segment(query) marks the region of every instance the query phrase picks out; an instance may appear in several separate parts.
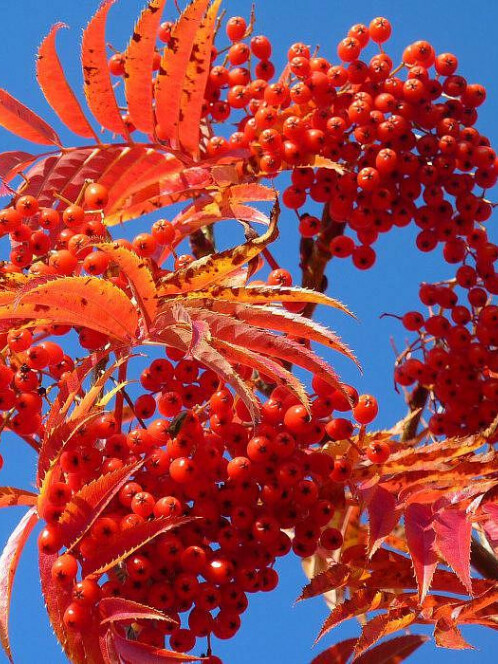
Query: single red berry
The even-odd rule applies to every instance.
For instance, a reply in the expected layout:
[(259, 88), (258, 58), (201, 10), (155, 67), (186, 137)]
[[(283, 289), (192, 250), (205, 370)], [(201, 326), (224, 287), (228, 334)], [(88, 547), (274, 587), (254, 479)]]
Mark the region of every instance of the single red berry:
[(373, 463), (377, 464), (381, 464), (385, 462), (389, 458), (390, 454), (390, 448), (389, 444), (385, 441), (378, 441), (370, 444), (367, 449), (366, 453), (369, 460)]
[(353, 409), (353, 415), (358, 423), (365, 425), (368, 424), (374, 420), (378, 413), (378, 405), (377, 400), (373, 396), (366, 394), (359, 396), (358, 404)]

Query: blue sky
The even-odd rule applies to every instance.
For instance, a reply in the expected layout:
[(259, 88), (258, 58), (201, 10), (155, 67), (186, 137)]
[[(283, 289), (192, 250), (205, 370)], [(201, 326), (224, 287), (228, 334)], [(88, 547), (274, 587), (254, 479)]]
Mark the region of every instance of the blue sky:
[[(458, 56), (461, 73), (470, 80), (488, 86), (488, 102), (480, 110), (479, 128), (497, 145), (498, 131), (496, 127), (498, 48), (496, 36), (498, 5), (495, 0), (480, 0), (474, 4), (461, 0), (450, 2), (391, 0), (344, 2), (336, 0), (314, 0), (309, 3), (285, 0), (256, 0), (257, 20), (256, 34), (266, 34), (273, 42), (277, 71), (291, 42), (298, 41), (320, 45), (320, 52), (335, 59), (336, 45), (351, 25), (383, 14), (391, 20), (394, 31), (387, 49), (396, 63), (404, 47), (416, 39), (428, 39), (438, 52), (451, 51)], [(375, 268), (363, 274), (353, 269), (348, 261), (335, 261), (329, 268), (330, 293), (346, 302), (357, 314), (361, 322), (356, 324), (335, 313), (320, 311), (318, 317), (341, 334), (356, 351), (365, 369), (362, 378), (345, 362), (330, 357), (346, 380), (352, 381), (361, 391), (376, 394), (382, 407), (377, 424), (389, 425), (404, 414), (404, 405), (392, 388), (393, 354), (389, 339), (392, 334), (402, 348), (404, 335), (391, 319), (378, 319), (382, 312), (402, 313), (417, 306), (418, 283), (423, 280), (436, 280), (450, 276), (438, 252), (422, 256), (414, 250), (415, 232), (411, 228), (395, 231), (377, 243), (378, 259)], [(302, 664), (312, 660), (311, 645), (327, 612), (320, 598), (292, 607), (304, 579), (297, 559), (291, 557), (280, 564), (281, 585), (272, 595), (252, 596), (250, 609), (244, 616), (242, 629), (232, 642), (222, 643), (217, 652), (226, 664), (275, 663)], [(96, 0), (72, 1), (62, 0), (9, 2), (3, 1), (0, 34), (0, 85), (58, 126), (36, 85), (34, 74), (34, 56), (38, 44), (54, 22), (62, 20), (72, 27), (58, 37), (68, 77), (79, 86), (79, 44), (81, 29), (97, 6)], [(39, 594), (34, 539), (22, 561), (14, 591), (10, 631), (17, 663), (39, 662), (56, 664), (66, 661), (50, 630)], [(494, 632), (471, 628), (464, 633), (479, 650), (462, 653), (438, 650), (427, 644), (410, 661), (435, 661), (468, 664), (497, 661), (493, 649), (498, 641)], [(7, 437), (1, 442), (6, 463), (0, 483), (29, 487), (33, 481), (34, 454)], [(119, 49), (123, 46), (143, 3), (137, 0), (121, 0), (110, 14), (109, 40)], [(298, 239), (294, 214), (282, 215), (283, 236), (274, 252), (283, 267), (295, 270)], [(0, 529), (2, 541), (22, 514), (14, 508), (0, 513)], [(358, 625), (351, 623), (336, 630), (323, 641), (323, 647), (358, 633)], [(251, 3), (247, 0), (227, 0), (224, 5), (229, 15), (249, 15)], [(5, 132), (0, 131), (1, 151), (18, 149), (22, 143)], [(223, 227), (220, 236), (231, 232)], [(75, 140), (61, 132), (67, 141)], [(495, 229), (489, 233), (497, 240)], [(172, 0), (168, 11), (175, 10)]]

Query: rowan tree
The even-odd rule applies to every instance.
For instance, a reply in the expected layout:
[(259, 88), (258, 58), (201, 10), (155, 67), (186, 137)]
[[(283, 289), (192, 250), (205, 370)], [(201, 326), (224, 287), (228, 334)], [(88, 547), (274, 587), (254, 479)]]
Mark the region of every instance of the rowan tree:
[[(69, 661), (80, 664), (198, 661), (219, 664), (217, 645), (236, 636), (254, 594), (271, 592), (279, 583), (277, 559), (296, 556), (309, 578), (297, 601), (323, 596), (330, 610), (316, 640), (350, 618), (361, 622), (357, 638), (340, 641), (315, 657), (312, 663), (402, 661), (428, 640), (416, 627), (431, 624), (436, 645), (457, 650), (470, 648), (460, 628), (472, 624), (496, 629), (498, 593), (497, 533), (498, 351), (498, 248), (488, 233), (498, 160), (490, 140), (479, 128), (478, 110), (486, 100), (486, 87), (462, 76), (458, 56), (422, 39), (406, 45), (401, 54), (390, 53), (391, 20), (380, 16), (348, 29), (331, 54), (300, 42), (289, 45), (285, 67), (276, 69), (271, 39), (258, 33), (255, 16), (225, 16), (220, 0), (195, 0), (164, 15), (165, 0), (150, 0), (120, 48), (105, 41), (113, 0), (103, 0), (83, 32), (81, 56), (86, 108), (70, 85), (55, 45), (62, 24), (55, 24), (38, 49), (35, 76), (57, 119), (49, 123), (4, 89), (0, 89), (0, 125), (25, 141), (44, 146), (44, 152), (19, 150), (0, 153), (0, 176), (6, 203), (0, 213), (0, 229), (6, 250), (0, 269), (0, 428), (33, 448), (36, 491), (2, 486), (0, 505), (29, 508), (9, 538), (0, 559), (0, 640), (9, 659), (8, 617), (13, 580), (25, 542), (38, 524), (39, 573), (50, 623)], [(382, 235), (415, 227), (415, 252), (441, 251), (446, 267), (440, 281), (420, 284), (418, 310), (383, 313), (395, 317), (408, 341), (394, 361), (394, 387), (407, 403), (408, 415), (387, 427), (375, 425), (383, 404), (344, 380), (334, 366), (335, 357), (359, 366), (355, 352), (315, 316), (318, 306), (336, 309), (337, 320), (354, 314), (338, 300), (325, 275), (329, 265), (349, 260), (359, 272), (373, 268)], [(277, 260), (291, 223), (299, 231), (298, 271)], [(223, 228), (237, 228), (241, 242), (227, 247)], [(59, 122), (79, 138), (67, 145), (60, 138)]]

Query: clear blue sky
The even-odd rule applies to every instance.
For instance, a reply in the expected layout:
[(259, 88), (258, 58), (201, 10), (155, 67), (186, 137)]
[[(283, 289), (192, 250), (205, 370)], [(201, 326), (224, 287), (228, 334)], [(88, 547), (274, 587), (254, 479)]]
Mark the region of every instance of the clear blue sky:
[[(496, 113), (498, 97), (498, 42), (496, 35), (498, 3), (494, 0), (440, 2), (431, 0), (358, 0), (354, 2), (327, 0), (300, 2), (293, 0), (256, 0), (258, 22), (255, 33), (268, 35), (273, 43), (277, 68), (282, 62), (289, 45), (296, 40), (321, 45), (321, 52), (334, 58), (337, 42), (344, 37), (350, 25), (384, 14), (393, 24), (395, 31), (387, 49), (396, 63), (405, 44), (421, 38), (431, 41), (438, 52), (451, 51), (458, 56), (462, 72), (470, 81), (484, 83), (488, 88), (488, 101), (480, 111), (479, 128), (497, 145)], [(363, 391), (377, 394), (381, 404), (380, 424), (389, 425), (404, 413), (402, 400), (394, 394), (392, 387), (392, 352), (388, 337), (394, 334), (402, 347), (403, 335), (391, 320), (377, 318), (384, 311), (400, 313), (417, 306), (416, 295), (419, 281), (443, 278), (450, 275), (441, 262), (440, 254), (418, 255), (413, 248), (414, 230), (404, 229), (383, 238), (377, 246), (379, 255), (375, 268), (365, 273), (356, 272), (347, 261), (337, 261), (329, 270), (331, 294), (345, 301), (359, 316), (361, 324), (350, 323), (336, 313), (319, 312), (319, 317), (339, 332), (357, 352), (365, 369), (362, 379), (344, 362), (335, 362), (345, 379), (352, 381)], [(312, 660), (311, 645), (327, 612), (320, 598), (291, 608), (304, 580), (297, 558), (290, 557), (279, 566), (282, 583), (272, 595), (253, 596), (241, 630), (232, 642), (222, 643), (217, 652), (227, 664), (269, 663), (306, 664)], [(34, 55), (38, 44), (54, 22), (62, 20), (72, 28), (58, 36), (68, 76), (79, 85), (79, 41), (82, 28), (97, 5), (97, 0), (74, 1), (62, 0), (10, 2), (3, 0), (0, 47), (0, 85), (58, 126), (37, 87), (34, 76)], [(66, 661), (50, 630), (41, 599), (33, 540), (23, 557), (14, 591), (11, 624), (12, 643), (17, 663), (39, 662), (55, 664)], [(409, 661), (451, 662), (469, 664), (496, 661), (497, 635), (490, 631), (471, 629), (463, 632), (479, 651), (461, 653), (436, 649), (427, 645)], [(34, 455), (6, 437), (2, 442), (2, 454), (7, 458), (0, 483), (29, 487), (33, 481)], [(118, 49), (123, 46), (143, 2), (136, 0), (122, 0), (111, 12), (109, 39)], [(297, 253), (296, 219), (290, 213), (281, 219), (285, 232), (275, 253), (284, 267), (295, 269)], [(21, 510), (13, 509), (0, 513), (1, 540), (5, 540), (10, 529), (21, 516)], [(358, 626), (352, 623), (336, 630), (322, 642), (323, 647), (358, 633)], [(249, 16), (250, 0), (227, 0), (224, 4), (229, 14)], [(20, 141), (0, 130), (1, 151), (20, 148)], [(65, 140), (75, 140), (61, 132)], [(0, 654), (0, 662), (8, 661)]]

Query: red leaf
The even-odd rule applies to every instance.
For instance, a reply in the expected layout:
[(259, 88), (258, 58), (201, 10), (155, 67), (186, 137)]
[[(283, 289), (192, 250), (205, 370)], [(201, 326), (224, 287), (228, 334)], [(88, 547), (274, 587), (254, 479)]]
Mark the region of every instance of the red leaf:
[(200, 658), (193, 655), (188, 655), (163, 649), (159, 649), (136, 641), (126, 639), (114, 632), (113, 635), (113, 644), (119, 656), (128, 664), (175, 664), (178, 662), (184, 662), (207, 661), (203, 658)]
[(470, 594), (472, 595), (472, 584), (470, 574), (470, 554), (472, 531), (472, 525), (464, 510), (452, 509), (446, 509), (437, 513), (434, 520), (434, 528), (436, 535), (435, 545), (441, 556), (446, 562), (455, 572)]
[(211, 53), (215, 32), (215, 23), (221, 0), (214, 0), (196, 33), (185, 75), (182, 92), (179, 119), (179, 141), (181, 148), (198, 157), (199, 151), (201, 121), (206, 87), (210, 71)]
[(192, 521), (191, 517), (180, 517), (178, 518), (161, 518), (142, 523), (126, 531), (117, 534), (113, 541), (108, 546), (102, 546), (93, 558), (85, 561), (83, 565), (83, 572), (84, 576), (91, 574), (101, 574), (107, 571), (113, 567), (120, 561), (130, 555), (139, 548), (149, 542), (160, 534), (183, 525)]
[(11, 595), (15, 575), (23, 548), (38, 520), (38, 516), (35, 509), (31, 508), (23, 517), (10, 536), (6, 544), (0, 557), (0, 639), (2, 646), (8, 657), (13, 662), (9, 639), (8, 628)]
[(39, 553), (39, 565), (42, 590), (49, 618), (56, 637), (64, 650), (69, 660), (73, 664), (104, 664), (104, 660), (100, 650), (98, 622), (94, 616), (91, 626), (85, 632), (84, 639), (80, 632), (66, 628), (63, 619), (64, 613), (71, 600), (71, 588), (65, 587), (53, 580), (51, 572), (53, 564), (58, 556)]
[(228, 315), (220, 314), (205, 310), (202, 316), (209, 324), (212, 335), (218, 336), (223, 340), (240, 346), (244, 346), (256, 352), (286, 361), (292, 358), (293, 363), (317, 375), (336, 389), (342, 391), (342, 386), (338, 377), (332, 367), (312, 351), (295, 341), (286, 337), (271, 334), (268, 330), (253, 327), (233, 319)]
[(169, 47), (165, 49), (156, 81), (155, 90), (157, 132), (162, 140), (170, 140), (175, 147), (179, 147), (178, 137), (181, 104), (187, 69), (189, 63), (196, 34), (210, 0), (193, 0), (186, 8), (179, 18), (172, 31), (172, 37)]
[(143, 11), (138, 21), (125, 53), (125, 92), (128, 109), (131, 119), (137, 129), (152, 136), (154, 130), (153, 95), (152, 78), (153, 64), (157, 34), (166, 0), (150, 0), (147, 6)]
[(59, 520), (63, 530), (63, 540), (66, 547), (71, 548), (80, 540), (116, 494), (131, 476), (142, 466), (144, 460), (141, 460), (104, 475), (83, 486), (79, 491), (75, 493), (67, 504)]
[(160, 621), (179, 624), (175, 620), (161, 612), (153, 608), (137, 602), (121, 597), (105, 597), (99, 603), (99, 610), (102, 617), (101, 624), (116, 622), (135, 622), (139, 620), (147, 620)]
[(99, 8), (83, 33), (81, 53), (85, 95), (89, 106), (97, 121), (104, 127), (110, 131), (128, 137), (128, 131), (121, 116), (115, 96), (107, 63), (105, 28), (108, 13), (115, 0), (103, 0)]
[[(217, 297), (208, 305), (211, 310), (230, 315), (236, 319), (264, 329), (271, 329), (301, 338), (305, 338), (323, 345), (345, 355), (358, 364), (357, 360), (352, 352), (340, 339), (336, 334), (317, 322), (300, 315), (288, 312), (284, 309), (271, 306), (267, 304), (264, 308), (234, 301), (222, 300)], [(186, 303), (190, 307), (201, 307), (206, 306), (204, 302), (192, 299)]]
[(216, 347), (228, 360), (232, 364), (241, 364), (259, 372), (259, 374), (268, 377), (275, 381), (277, 385), (283, 385), (293, 392), (304, 405), (309, 406), (309, 400), (305, 389), (303, 385), (292, 372), (287, 370), (280, 364), (265, 356), (254, 353), (247, 348), (216, 339), (211, 341)]
[(357, 662), (357, 658), (384, 636), (404, 628), (413, 623), (416, 617), (415, 613), (408, 609), (395, 609), (376, 616), (364, 625), (362, 633), (357, 642), (355, 649), (355, 657), (353, 662)]
[(56, 23), (39, 48), (37, 60), (37, 79), (45, 97), (52, 108), (64, 124), (75, 133), (86, 138), (97, 138), (85, 115), (77, 98), (68, 83), (62, 66), (58, 57), (55, 43), (58, 30), (63, 27), (68, 27), (63, 23)]
[(381, 485), (376, 485), (364, 496), (367, 506), (369, 518), (369, 542), (370, 556), (372, 556), (379, 547), (386, 536), (390, 534), (396, 525), (400, 515), (396, 511), (396, 500), (392, 493), (390, 492)]
[(3, 89), (0, 89), (0, 125), (9, 131), (24, 139), (38, 144), (47, 145), (60, 145), (60, 140), (55, 131), (40, 117)]
[(357, 639), (351, 638), (336, 644), (320, 654), (312, 660), (311, 664), (345, 664), (351, 656)]
[(301, 594), (296, 601), (297, 602), (323, 594), (331, 590), (345, 585), (350, 575), (349, 567), (340, 563), (335, 563), (327, 570), (314, 577), (303, 589)]
[(431, 506), (418, 503), (412, 503), (407, 506), (405, 513), (405, 529), (407, 542), (412, 560), (418, 584), (420, 599), (421, 603), (426, 595), (430, 587), (432, 578), (437, 566), (438, 558), (435, 549), (435, 542), (436, 536), (432, 525), (433, 515)]
[(409, 634), (398, 637), (382, 643), (355, 659), (355, 664), (398, 664), (408, 657), (426, 642), (428, 641), (429, 637), (422, 635)]
[(5, 183), (10, 182), (16, 175), (22, 171), (34, 161), (39, 158), (37, 156), (21, 151), (8, 151), (0, 154), (0, 179)]

